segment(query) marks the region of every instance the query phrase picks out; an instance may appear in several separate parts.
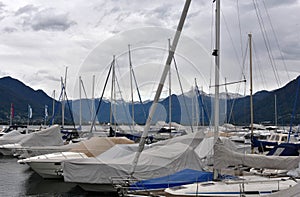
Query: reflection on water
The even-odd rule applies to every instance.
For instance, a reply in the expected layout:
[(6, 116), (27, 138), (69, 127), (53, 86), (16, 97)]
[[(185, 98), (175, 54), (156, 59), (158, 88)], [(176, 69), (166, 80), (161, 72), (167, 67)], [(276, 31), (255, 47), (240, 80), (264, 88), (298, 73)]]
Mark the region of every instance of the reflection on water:
[(62, 196), (60, 197), (69, 196), (81, 197), (92, 196), (116, 196), (116, 194), (106, 194), (92, 193), (86, 192), (76, 185), (77, 184), (63, 182), (63, 179), (55, 180), (47, 179), (49, 180), (44, 179), (30, 169), (29, 166), (25, 165), (18, 164), (16, 158), (4, 156), (0, 155), (0, 196)]

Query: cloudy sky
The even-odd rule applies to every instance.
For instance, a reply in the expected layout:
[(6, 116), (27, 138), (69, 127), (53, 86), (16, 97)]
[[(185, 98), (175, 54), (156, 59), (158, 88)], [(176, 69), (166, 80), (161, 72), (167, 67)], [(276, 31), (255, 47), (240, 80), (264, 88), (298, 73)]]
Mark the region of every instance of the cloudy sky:
[[(172, 39), (184, 4), (183, 0), (164, 1), (154, 0), (113, 0), (109, 1), (99, 0), (86, 1), (82, 0), (63, 1), (53, 0), (24, 0), (20, 1), (2, 0), (0, 4), (0, 77), (9, 76), (18, 79), (34, 89), (42, 89), (50, 96), (53, 91), (60, 92), (60, 79), (65, 73), (66, 67), (68, 67), (67, 87), (69, 98), (78, 98), (78, 76), (82, 77), (87, 96), (91, 96), (92, 82), (92, 76), (96, 75), (95, 96), (99, 97), (102, 91), (110, 63), (115, 54), (117, 80), (124, 97), (129, 97), (129, 80), (128, 43), (131, 47), (132, 65), (144, 100), (152, 97), (160, 77), (167, 54), (168, 38)], [(247, 46), (248, 33), (252, 33), (253, 39), (253, 86), (254, 92), (264, 89), (273, 90), (283, 86), (289, 81), (297, 77), (300, 73), (300, 33), (299, 18), (300, 2), (296, 0), (247, 1), (227, 0), (221, 2), (221, 83), (238, 81), (246, 77), (248, 83), (228, 86), (229, 91), (242, 94), (248, 94), (249, 68), (248, 57), (243, 57), (250, 52)], [(177, 65), (185, 92), (193, 85), (196, 77), (198, 85), (206, 92), (213, 92), (212, 84), (214, 74), (213, 61), (211, 54), (214, 43), (214, 5), (212, 1), (202, 0), (193, 0), (191, 4), (176, 55)], [(176, 70), (173, 64), (171, 73), (173, 92), (179, 93)]]

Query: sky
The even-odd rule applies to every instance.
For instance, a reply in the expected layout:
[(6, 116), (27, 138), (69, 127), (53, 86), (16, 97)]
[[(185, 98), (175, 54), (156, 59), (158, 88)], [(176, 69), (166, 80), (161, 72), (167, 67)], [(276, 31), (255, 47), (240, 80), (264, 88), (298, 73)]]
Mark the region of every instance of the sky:
[[(168, 53), (168, 40), (173, 38), (184, 4), (183, 0), (162, 1), (158, 0), (113, 0), (109, 1), (99, 0), (86, 1), (82, 0), (63, 1), (53, 0), (1, 0), (0, 5), (0, 77), (10, 76), (19, 80), (36, 90), (41, 89), (49, 95), (55, 90), (57, 99), (61, 90), (60, 86), (61, 80), (67, 69), (67, 94), (69, 98), (79, 98), (79, 75), (82, 80), (81, 94), (92, 98), (94, 88), (94, 97), (100, 97), (105, 86), (105, 97), (111, 97), (111, 78), (105, 83), (111, 63), (115, 55), (116, 87), (118, 96), (128, 100), (131, 93), (128, 44), (130, 45), (131, 59), (136, 81), (143, 100), (152, 99), (161, 75)], [(270, 1), (244, 0), (228, 0), (221, 2), (221, 35), (220, 64), (220, 83), (230, 83), (246, 79), (247, 83), (238, 83), (226, 86), (229, 92), (243, 94), (249, 94), (249, 61), (248, 34), (252, 33), (253, 63), (253, 92), (278, 89), (297, 77), (300, 73), (300, 30), (299, 21), (300, 0), (274, 0)], [(174, 63), (171, 66), (171, 86), (172, 93), (181, 94), (179, 79), (184, 92), (189, 91), (195, 84), (196, 79), (198, 87), (209, 93), (213, 93), (214, 75), (214, 60), (211, 54), (214, 47), (214, 2), (205, 0), (192, 0), (175, 55), (177, 70)], [(166, 96), (168, 92), (168, 78), (162, 96)], [(134, 96), (137, 100), (137, 90), (133, 87)], [(93, 74), (96, 80), (93, 86)], [(220, 91), (226, 91), (224, 86)]]

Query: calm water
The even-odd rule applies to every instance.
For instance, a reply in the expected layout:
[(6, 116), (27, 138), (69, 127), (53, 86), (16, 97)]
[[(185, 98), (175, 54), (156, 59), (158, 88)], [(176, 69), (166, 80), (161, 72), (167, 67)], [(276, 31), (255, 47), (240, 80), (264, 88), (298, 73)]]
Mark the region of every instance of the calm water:
[(116, 194), (111, 194), (89, 193), (84, 191), (79, 187), (72, 183), (66, 183), (61, 180), (45, 180), (38, 175), (34, 172), (26, 165), (18, 164), (16, 158), (4, 156), (0, 155), (0, 196), (3, 197), (35, 196), (48, 196), (63, 196), (61, 197), (70, 196), (80, 197), (95, 196), (106, 196), (104, 197), (112, 196), (116, 196)]

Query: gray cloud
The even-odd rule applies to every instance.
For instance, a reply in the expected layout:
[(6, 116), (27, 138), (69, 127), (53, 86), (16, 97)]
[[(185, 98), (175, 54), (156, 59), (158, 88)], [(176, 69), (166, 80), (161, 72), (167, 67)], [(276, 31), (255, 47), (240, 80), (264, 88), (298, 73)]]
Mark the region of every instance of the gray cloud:
[(4, 27), (2, 31), (6, 33), (10, 33), (18, 31), (17, 30), (17, 29), (13, 27), (5, 27), (5, 29)]
[(274, 0), (270, 1), (266, 1), (266, 5), (269, 7), (274, 7), (288, 5), (286, 6), (290, 6), (294, 4), (297, 4), (298, 0), (283, 0), (285, 1), (279, 0)]
[(3, 9), (6, 5), (1, 2), (0, 3), (0, 9)]
[(35, 5), (30, 4), (25, 6), (24, 6), (18, 9), (15, 14), (17, 16), (23, 14), (29, 14), (35, 12), (37, 12), (39, 8), (34, 6)]
[(32, 29), (37, 31), (42, 30), (62, 31), (64, 31), (70, 28), (71, 26), (76, 24), (76, 23), (68, 18), (68, 14), (56, 14), (53, 9), (48, 9), (50, 10), (43, 10), (35, 14), (33, 18), (32, 17), (31, 25)]
[(54, 9), (49, 9), (45, 10), (42, 10), (36, 13), (33, 17), (31, 21), (30, 21), (32, 29), (36, 31), (43, 30), (62, 31), (64, 31), (70, 28), (71, 26), (76, 24), (75, 22), (69, 19), (68, 14), (59, 14), (55, 13)]
[(64, 31), (70, 28), (71, 26), (77, 24), (73, 20), (69, 19), (69, 15), (66, 13), (57, 13), (55, 9), (51, 8), (42, 9), (38, 7), (31, 4), (25, 6), (20, 8), (15, 12), (15, 16), (20, 16), (23, 22), (22, 24), (25, 29), (29, 27), (35, 31), (45, 30), (48, 31)]

